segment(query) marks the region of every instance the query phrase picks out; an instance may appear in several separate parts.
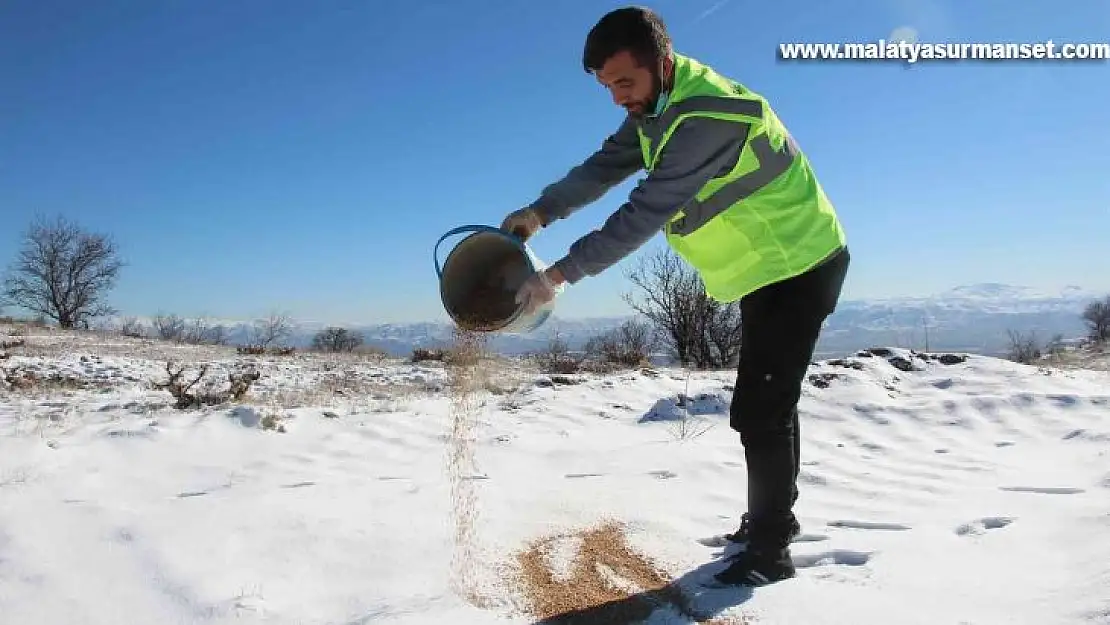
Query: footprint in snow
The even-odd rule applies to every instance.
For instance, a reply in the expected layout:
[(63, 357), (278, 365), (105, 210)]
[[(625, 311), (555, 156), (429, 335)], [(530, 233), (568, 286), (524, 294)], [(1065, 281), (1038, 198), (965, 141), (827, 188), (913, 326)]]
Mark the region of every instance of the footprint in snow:
[(1011, 517), (1000, 517), (986, 517), (959, 525), (955, 530), (956, 534), (962, 536), (982, 534), (988, 530), (1003, 528), (1011, 524), (1015, 519)]
[(1000, 486), (999, 489), (1005, 491), (1044, 494), (1077, 494), (1085, 492), (1085, 489), (1072, 487), (1044, 487), (1022, 486)]
[(827, 523), (828, 527), (833, 527), (853, 529), (870, 530), (903, 531), (912, 529), (912, 527), (904, 524), (895, 523), (877, 522), (854, 520), (834, 520)]
[(868, 563), (873, 553), (839, 549), (812, 554), (793, 554), (792, 559), (796, 568), (810, 568), (820, 566), (836, 565), (849, 566), (862, 566)]
[(176, 498), (187, 498), (203, 496), (210, 494), (208, 491), (188, 491), (186, 492), (178, 493)]

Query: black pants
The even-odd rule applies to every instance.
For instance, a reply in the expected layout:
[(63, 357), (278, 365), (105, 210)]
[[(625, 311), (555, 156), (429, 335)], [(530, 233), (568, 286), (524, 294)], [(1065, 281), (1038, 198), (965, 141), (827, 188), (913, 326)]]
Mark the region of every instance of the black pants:
[(800, 432), (797, 407), (803, 382), (813, 355), (823, 322), (836, 309), (850, 260), (847, 249), (843, 249), (807, 273), (761, 288), (741, 300), (742, 337), (737, 378), (730, 413), (730, 426), (740, 433), (746, 459), (748, 478), (749, 543), (753, 546), (783, 547), (787, 545), (789, 532), (794, 520), (793, 508), (798, 496), (797, 482), (800, 464)]

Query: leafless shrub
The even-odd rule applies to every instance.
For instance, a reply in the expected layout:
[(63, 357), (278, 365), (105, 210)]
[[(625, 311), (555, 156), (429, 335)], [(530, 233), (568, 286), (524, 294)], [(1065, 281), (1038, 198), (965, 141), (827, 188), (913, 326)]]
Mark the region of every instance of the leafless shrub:
[(434, 349), (417, 347), (413, 349), (411, 357), (411, 362), (433, 361), (445, 361), (447, 354), (446, 350), (442, 349)]
[(331, 326), (320, 331), (313, 337), (312, 344), (313, 348), (320, 351), (333, 352), (351, 352), (363, 344), (364, 338), (360, 333), (352, 331), (346, 328)]
[(1059, 333), (1056, 333), (1045, 346), (1045, 354), (1052, 356), (1059, 356), (1066, 352), (1066, 346), (1063, 335)]
[(644, 259), (626, 275), (640, 295), (626, 294), (625, 299), (630, 306), (652, 323), (662, 341), (671, 353), (682, 365), (706, 369), (716, 369), (735, 366), (738, 361), (741, 337), (741, 319), (739, 302), (724, 304), (711, 299), (705, 291), (704, 284), (694, 269), (676, 254), (667, 248), (655, 255)]
[(672, 435), (676, 440), (682, 441), (700, 437), (714, 427), (713, 422), (705, 417), (690, 415), (690, 406), (692, 399), (689, 394), (690, 371), (686, 370), (685, 391), (678, 396), (676, 406), (682, 409), (682, 416), (670, 428)]
[(1091, 302), (1083, 311), (1082, 316), (1088, 327), (1089, 338), (1096, 343), (1102, 343), (1110, 341), (1110, 296), (1107, 296), (1104, 300)]
[(63, 328), (86, 327), (92, 318), (111, 314), (115, 311), (101, 300), (106, 291), (113, 287), (123, 264), (117, 257), (117, 248), (107, 235), (90, 233), (60, 217), (52, 222), (37, 221), (31, 225), (24, 236), (23, 246), (3, 283), (3, 296), (7, 303), (17, 305), (54, 320)]
[(142, 323), (135, 317), (127, 317), (121, 321), (119, 329), (119, 334), (126, 337), (137, 338), (144, 338), (146, 333)]
[(587, 359), (600, 367), (609, 370), (616, 368), (637, 368), (650, 364), (650, 356), (656, 342), (654, 330), (650, 324), (639, 320), (628, 320), (617, 328), (589, 339), (584, 348)]
[(153, 318), (152, 324), (156, 337), (163, 340), (179, 342), (183, 339), (185, 331), (185, 323), (184, 319), (174, 314), (164, 314), (160, 313)]
[(24, 347), (26, 343), (25, 339), (16, 339), (10, 340), (0, 341), (0, 349), (7, 350), (12, 349), (18, 347)]
[(0, 388), (9, 388), (14, 391), (32, 391), (45, 395), (58, 391), (71, 391), (112, 387), (112, 381), (90, 379), (64, 372), (53, 371), (41, 372), (29, 367), (16, 366), (8, 369), (0, 368)]
[(211, 325), (205, 318), (197, 318), (184, 324), (182, 332), (181, 341), (185, 343), (196, 345), (225, 345), (228, 341), (228, 329), (222, 325)]
[(286, 430), (281, 417), (282, 416), (272, 413), (264, 415), (260, 422), (261, 429), (268, 431), (274, 431), (285, 434)]
[(571, 351), (568, 343), (558, 331), (551, 337), (545, 349), (532, 354), (532, 358), (538, 367), (540, 372), (547, 374), (572, 374), (582, 372), (587, 357), (583, 354), (576, 354)]
[(152, 383), (155, 388), (169, 392), (176, 399), (175, 408), (182, 410), (207, 405), (217, 405), (242, 399), (249, 390), (252, 384), (260, 378), (260, 372), (253, 369), (233, 371), (228, 374), (228, 385), (226, 389), (220, 390), (210, 387), (202, 387), (201, 391), (194, 392), (193, 388), (205, 377), (210, 366), (203, 364), (195, 376), (185, 376), (186, 367), (182, 365), (175, 368), (172, 362), (166, 362), (167, 381)]
[(1027, 335), (1021, 333), (1013, 330), (1008, 330), (1009, 344), (1007, 358), (1013, 361), (1024, 364), (1029, 364), (1042, 357), (1042, 350), (1036, 338), (1035, 332), (1031, 332)]
[(380, 347), (369, 345), (361, 345), (350, 352), (371, 362), (380, 364), (385, 360), (391, 357), (391, 354), (386, 350)]
[(265, 347), (261, 346), (247, 345), (241, 345), (236, 347), (237, 353), (241, 355), (264, 355), (266, 351)]

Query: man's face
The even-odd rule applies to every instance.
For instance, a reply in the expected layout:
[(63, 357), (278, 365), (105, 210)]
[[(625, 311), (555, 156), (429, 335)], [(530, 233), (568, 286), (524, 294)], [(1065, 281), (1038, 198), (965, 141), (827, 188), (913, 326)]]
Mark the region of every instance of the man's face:
[(621, 51), (610, 58), (596, 73), (597, 80), (610, 91), (615, 104), (624, 108), (634, 117), (640, 117), (651, 111), (659, 94), (659, 82), (651, 67), (640, 65), (629, 51)]

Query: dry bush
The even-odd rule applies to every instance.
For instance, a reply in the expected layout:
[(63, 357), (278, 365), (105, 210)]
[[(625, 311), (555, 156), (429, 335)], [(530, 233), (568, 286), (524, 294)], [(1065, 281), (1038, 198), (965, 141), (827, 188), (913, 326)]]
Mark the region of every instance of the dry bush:
[(238, 355), (262, 355), (285, 356), (291, 356), (295, 354), (296, 348), (291, 346), (287, 347), (279, 347), (269, 348), (259, 345), (240, 345), (235, 348)]
[(628, 320), (617, 328), (588, 340), (584, 349), (590, 367), (608, 372), (621, 369), (638, 368), (650, 365), (650, 357), (657, 340), (651, 324), (637, 320)]
[(1064, 354), (1067, 350), (1067, 349), (1063, 334), (1056, 333), (1045, 346), (1045, 353), (1049, 356), (1059, 356)]
[(204, 363), (196, 375), (186, 377), (184, 364), (175, 368), (169, 360), (166, 364), (166, 372), (170, 379), (164, 382), (152, 382), (154, 388), (167, 391), (176, 399), (175, 408), (186, 409), (208, 405), (217, 405), (242, 399), (249, 390), (252, 384), (259, 379), (261, 374), (257, 370), (249, 369), (233, 371), (228, 374), (227, 389), (218, 390), (211, 386), (202, 387), (201, 391), (193, 391), (194, 387), (203, 380), (210, 366)]
[(411, 362), (418, 362), (435, 361), (444, 362), (447, 356), (447, 350), (443, 349), (433, 349), (416, 347), (413, 350), (411, 357)]
[(573, 353), (570, 349), (566, 340), (562, 338), (561, 333), (556, 332), (551, 337), (545, 349), (531, 354), (531, 358), (541, 372), (547, 374), (572, 374), (582, 372), (586, 361), (586, 355)]
[(1082, 317), (1088, 327), (1088, 334), (1090, 339), (1097, 343), (1102, 343), (1110, 341), (1110, 296), (1107, 296), (1104, 300), (1091, 302), (1083, 311)]
[(183, 318), (173, 314), (165, 314), (159, 313), (153, 318), (152, 323), (155, 336), (161, 340), (179, 342), (183, 339), (185, 331), (185, 322)]
[(391, 354), (386, 350), (380, 347), (368, 345), (361, 345), (350, 352), (351, 353), (373, 363), (379, 364), (390, 358)]
[(1008, 330), (1009, 345), (1007, 355), (1008, 359), (1023, 364), (1029, 364), (1041, 358), (1042, 354), (1042, 350), (1036, 338), (1035, 332), (1031, 332), (1027, 335), (1021, 333), (1013, 330)]
[(698, 273), (680, 257), (669, 249), (665, 249), (655, 255), (644, 259), (626, 276), (639, 291), (639, 298), (627, 293), (624, 300), (637, 312), (645, 317), (659, 332), (659, 337), (680, 364), (702, 369), (734, 368), (738, 362), (741, 337), (741, 319), (739, 302), (724, 304), (710, 298)]
[(26, 340), (21, 338), (17, 339), (0, 341), (0, 349), (7, 350), (12, 349), (18, 347), (24, 347), (26, 344)]
[(262, 417), (260, 424), (261, 429), (269, 431), (275, 431), (281, 433), (286, 433), (285, 425), (281, 423), (282, 417), (279, 415), (273, 413), (269, 413)]
[(227, 327), (221, 324), (211, 325), (205, 318), (197, 318), (185, 324), (180, 341), (182, 342), (195, 345), (227, 345), (229, 338), (229, 331)]
[(346, 328), (331, 326), (323, 329), (314, 336), (312, 342), (313, 349), (326, 352), (351, 352), (363, 344), (364, 338), (361, 333), (355, 332)]
[(289, 409), (295, 408), (320, 407), (340, 409), (351, 414), (359, 412), (397, 412), (405, 409), (407, 403), (421, 395), (437, 388), (434, 384), (392, 380), (367, 372), (360, 371), (357, 367), (336, 369), (326, 365), (318, 380), (313, 383), (302, 383), (295, 386), (268, 389), (258, 393), (259, 399), (273, 406)]
[(113, 382), (105, 380), (93, 380), (74, 375), (69, 375), (59, 372), (40, 373), (32, 368), (20, 366), (16, 366), (6, 369), (0, 367), (0, 388), (23, 392), (32, 392), (43, 395), (48, 395), (58, 391), (73, 391), (98, 389), (111, 387)]
[(118, 329), (118, 333), (122, 336), (133, 338), (144, 338), (146, 334), (142, 324), (136, 317), (127, 317), (122, 320)]

